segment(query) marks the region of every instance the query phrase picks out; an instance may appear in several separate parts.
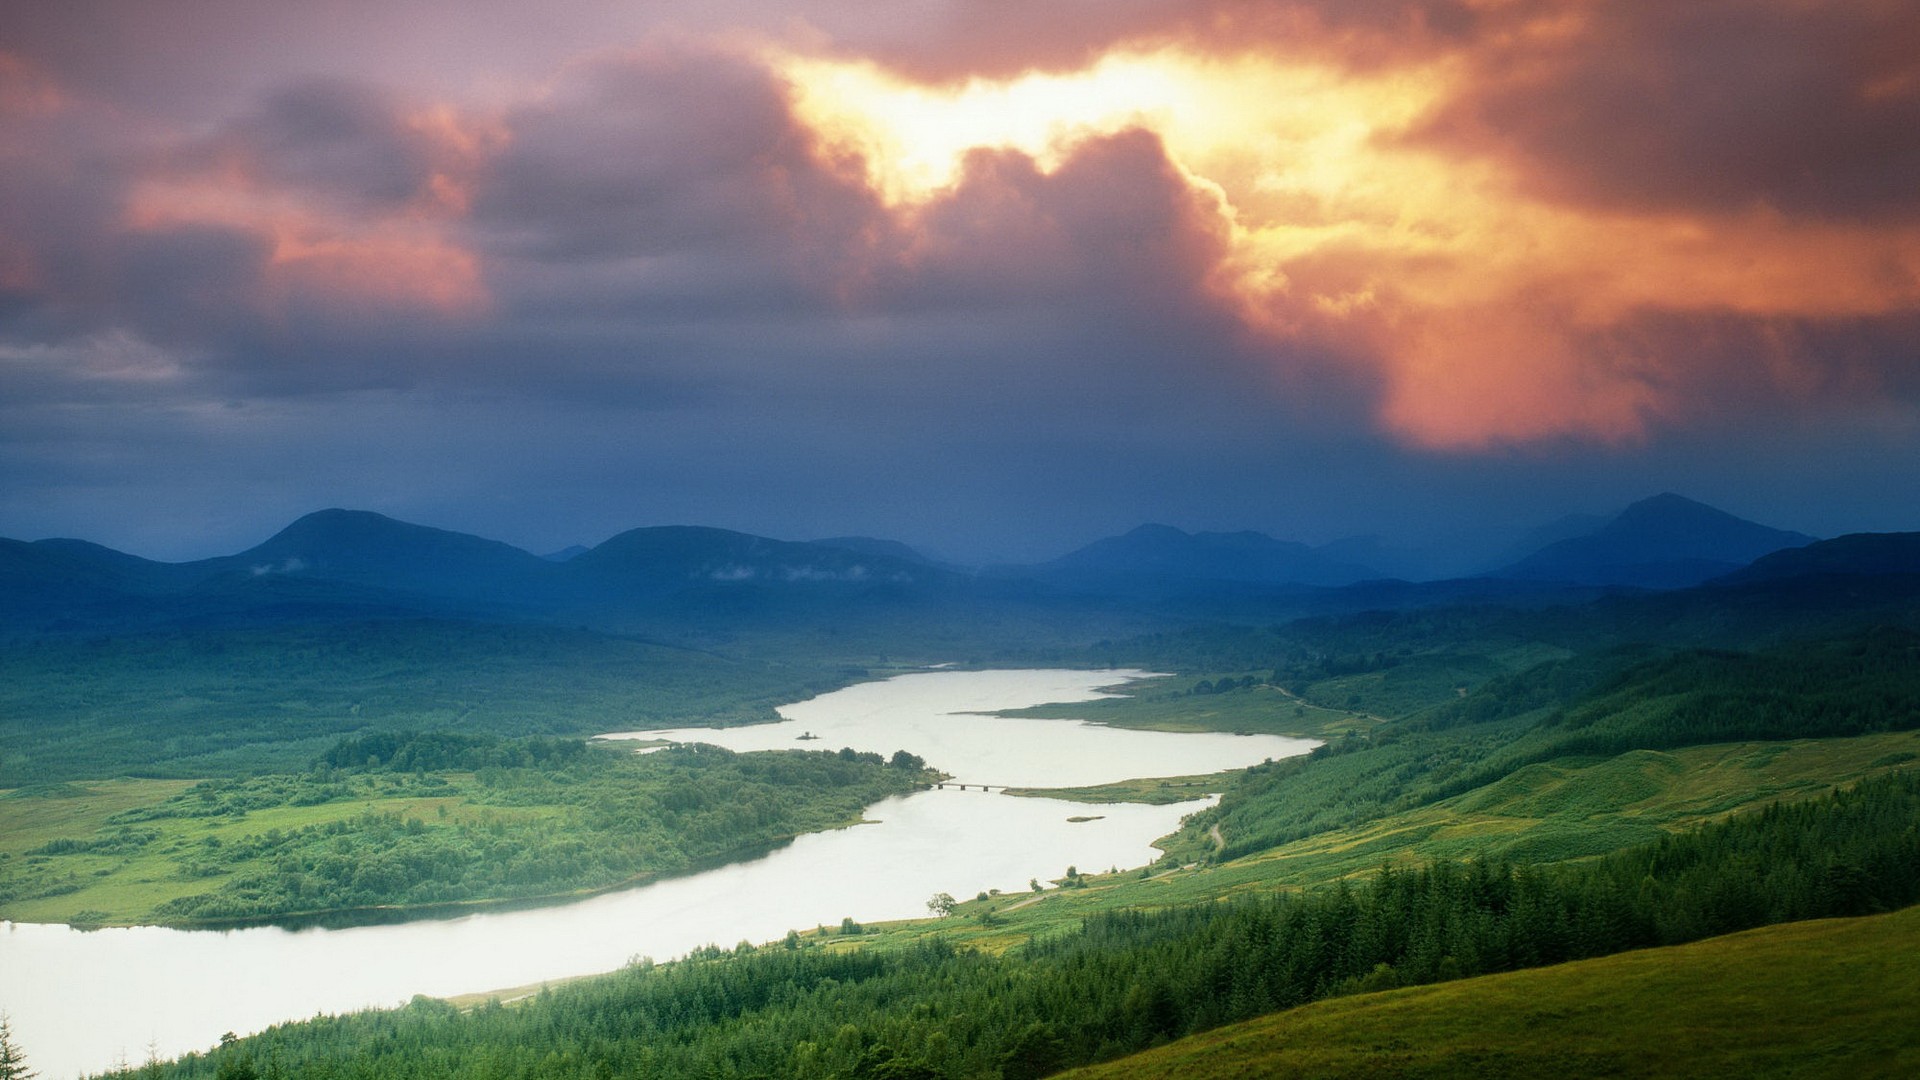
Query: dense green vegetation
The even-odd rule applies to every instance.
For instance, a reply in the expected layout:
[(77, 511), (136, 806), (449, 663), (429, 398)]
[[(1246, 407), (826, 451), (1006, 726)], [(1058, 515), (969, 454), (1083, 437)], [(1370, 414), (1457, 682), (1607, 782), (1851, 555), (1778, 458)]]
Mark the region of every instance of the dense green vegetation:
[[(1136, 780), (1076, 792), (1086, 798), (1152, 801), (1224, 789), (1221, 805), (1190, 823), (1151, 871), (1072, 877), (1072, 888), (962, 902), (951, 919), (844, 936), (827, 932), (568, 986), (523, 1005), (464, 1014), (439, 1004), (291, 1027), (170, 1069), (177, 1075), (577, 1075), (1022, 1076), (1112, 1057), (1212, 1026), (1321, 998), (1686, 940), (1768, 922), (1912, 903), (1920, 720), (1920, 609), (1898, 595), (1773, 588), (1347, 614), (1280, 624), (1175, 624), (1115, 603), (1031, 623), (1016, 603), (928, 614), (909, 598), (864, 621), (823, 607), (797, 631), (756, 608), (738, 620), (699, 618), (669, 638), (422, 618), (19, 639), (0, 652), (0, 788), (0, 900), (0, 914), (27, 919), (210, 921), (555, 896), (738, 857), (795, 833), (855, 821), (862, 805), (921, 781), (917, 760), (852, 754), (615, 753), (568, 737), (597, 731), (771, 719), (773, 706), (918, 662), (1115, 665), (1179, 672), (1131, 696), (1069, 710), (1120, 726), (1312, 735), (1328, 743), (1313, 755), (1213, 777)], [(1724, 821), (1777, 796), (1791, 804)]]
[(1766, 1077), (1906, 1078), (1920, 1073), (1920, 1042), (1913, 1037), (1912, 1018), (1920, 1013), (1920, 907), (1892, 914), (1781, 925), (1700, 942), (1436, 985), (1334, 999), (1183, 1039), (1158, 1049), (1065, 1075), (1076, 1080), (1220, 1080), (1257, 1076), (1296, 1076), (1340, 1080), (1419, 1077), (1428, 1080), (1479, 1080), (1486, 1077), (1556, 1077), (1562, 1080), (1630, 1076), (1742, 1080)]
[(1650, 657), (1644, 650), (1620, 650), (1541, 664), (1521, 674), (1491, 681), (1466, 697), (1429, 708), (1388, 727), (1331, 741), (1308, 757), (1281, 760), (1247, 770), (1197, 825), (1219, 825), (1228, 840), (1222, 858), (1250, 854), (1335, 828), (1346, 827), (1479, 789), (1532, 764), (1731, 741), (1843, 736), (1920, 728), (1920, 633), (1881, 629), (1850, 637), (1749, 653), (1691, 650)]
[(0, 649), (0, 787), (123, 775), (191, 778), (303, 767), (339, 737), (377, 730), (418, 731), (449, 729), (509, 736), (586, 734), (660, 726), (715, 725), (772, 720), (774, 708), (866, 677), (867, 672), (813, 657), (762, 659), (728, 656), (580, 630), (423, 620), (22, 641)]
[(689, 960), (568, 986), (514, 1008), (491, 1006), (469, 1013), (422, 999), (409, 1008), (287, 1025), (165, 1068), (171, 1076), (408, 1077), (613, 1075), (863, 1077), (1038, 1076), (1070, 1065), (1113, 1058), (1177, 1037), (1318, 999), (1686, 941), (1783, 920), (1874, 912), (1920, 901), (1920, 774), (1903, 770), (1816, 801), (1780, 806), (1587, 862), (1540, 868), (1484, 862), (1378, 873), (1371, 881), (1303, 894), (1265, 894), (1226, 902), (1113, 912), (997, 956), (932, 940), (919, 948), (840, 950), (791, 937), (784, 947), (705, 952)]
[(825, 751), (739, 754), (707, 746), (677, 746), (646, 754), (561, 738), (380, 734), (338, 741), (308, 772), (203, 781), (158, 802), (113, 811), (91, 832), (47, 837), (0, 860), (0, 911), (45, 917), (50, 907), (76, 922), (205, 922), (552, 896), (601, 888), (751, 854), (798, 834), (857, 822), (863, 806), (930, 781), (918, 758), (902, 753), (889, 763), (875, 754)]

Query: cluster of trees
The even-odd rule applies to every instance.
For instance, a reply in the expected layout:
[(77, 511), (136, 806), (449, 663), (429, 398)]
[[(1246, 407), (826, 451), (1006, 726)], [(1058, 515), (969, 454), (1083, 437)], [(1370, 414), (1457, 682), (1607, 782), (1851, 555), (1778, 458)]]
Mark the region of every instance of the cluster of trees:
[(394, 772), (415, 772), (452, 770), (475, 771), (485, 768), (537, 768), (553, 763), (576, 761), (588, 751), (582, 740), (527, 737), (512, 739), (448, 731), (418, 733), (378, 732), (340, 739), (318, 759), (323, 768), (351, 770), (382, 769)]
[[(931, 782), (920, 758), (903, 752), (891, 758), (849, 750), (741, 754), (705, 745), (676, 746), (642, 755), (578, 740), (477, 735), (380, 733), (340, 741), (305, 773), (206, 781), (156, 806), (124, 812), (96, 837), (53, 839), (0, 883), (0, 894), (31, 884), (19, 876), (29, 871), (59, 886), (61, 855), (164, 855), (184, 880), (207, 880), (208, 890), (159, 904), (150, 918), (172, 923), (249, 920), (344, 911), (546, 896), (599, 888), (745, 856), (800, 834), (857, 821), (864, 806)], [(371, 806), (354, 815), (316, 814), (310, 824), (186, 840), (151, 826), (171, 818), (245, 818), (254, 811), (375, 799), (433, 799), (439, 813), (402, 813)]]
[(1191, 695), (1200, 696), (1231, 692), (1239, 689), (1250, 688), (1258, 684), (1258, 679), (1250, 674), (1236, 679), (1230, 676), (1214, 680), (1200, 680), (1190, 690)]
[(1107, 1059), (1207, 1028), (1332, 995), (1479, 974), (1688, 940), (1786, 919), (1866, 913), (1920, 901), (1920, 776), (1909, 770), (1813, 802), (1781, 806), (1586, 863), (1539, 867), (1484, 863), (1382, 872), (1364, 884), (1089, 918), (1076, 932), (1048, 936), (1003, 955), (961, 950), (937, 940), (912, 948), (847, 950), (819, 948), (709, 950), (690, 961), (635, 969), (550, 992), (514, 1009), (491, 1005), (469, 1013), (421, 998), (407, 1009), (301, 1022), (166, 1067), (173, 1077), (542, 1077), (610, 1075), (831, 1078), (1036, 1077), (1070, 1065)]

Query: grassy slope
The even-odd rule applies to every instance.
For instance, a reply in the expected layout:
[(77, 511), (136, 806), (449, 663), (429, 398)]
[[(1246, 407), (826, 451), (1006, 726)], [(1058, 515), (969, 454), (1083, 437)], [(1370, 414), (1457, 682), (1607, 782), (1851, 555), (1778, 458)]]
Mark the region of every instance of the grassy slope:
[[(1238, 892), (1311, 887), (1346, 876), (1367, 874), (1385, 863), (1412, 865), (1435, 859), (1463, 859), (1483, 855), (1546, 862), (1607, 852), (1776, 802), (1806, 799), (1910, 763), (1920, 754), (1920, 731), (1849, 738), (1722, 744), (1662, 752), (1638, 751), (1605, 760), (1565, 761), (1529, 767), (1493, 785), (1443, 802), (1322, 834), (1221, 864), (1089, 876), (1084, 887), (966, 901), (953, 919), (875, 927), (879, 941), (905, 941), (936, 934), (995, 951), (1071, 925), (1090, 913), (1121, 908), (1201, 902)], [(1161, 841), (1179, 857), (1199, 856), (1212, 848), (1206, 836), (1190, 832)]]
[(1774, 801), (1807, 798), (1905, 764), (1920, 756), (1920, 732), (1898, 732), (1849, 738), (1715, 744), (1668, 751), (1633, 751), (1608, 759), (1564, 759), (1526, 767), (1494, 783), (1441, 802), (1295, 842), (1238, 861), (1269, 878), (1302, 885), (1368, 871), (1386, 862), (1400, 863), (1485, 856), (1532, 862), (1551, 862), (1601, 854)]
[(1065, 1074), (1083, 1080), (1177, 1078), (1185, 1080), (1256, 1076), (1421, 1078), (1678, 1076), (1701, 1077), (1904, 1077), (1920, 1075), (1920, 1037), (1912, 1021), (1920, 1012), (1920, 907), (1885, 915), (1781, 925), (1677, 947), (1636, 952), (1544, 968), (1323, 1002), (1194, 1036), (1142, 1054)]

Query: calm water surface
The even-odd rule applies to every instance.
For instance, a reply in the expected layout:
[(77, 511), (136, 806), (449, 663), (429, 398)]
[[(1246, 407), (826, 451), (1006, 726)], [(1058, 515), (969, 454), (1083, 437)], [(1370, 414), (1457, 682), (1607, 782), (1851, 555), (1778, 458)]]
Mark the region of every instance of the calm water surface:
[[(150, 1040), (164, 1057), (210, 1046), (227, 1030), (245, 1034), (279, 1021), (404, 1001), (416, 994), (445, 996), (610, 970), (639, 955), (667, 959), (709, 943), (773, 940), (790, 928), (924, 916), (927, 897), (940, 890), (964, 897), (989, 888), (1024, 893), (1030, 878), (1058, 878), (1070, 864), (1088, 870), (1142, 866), (1159, 854), (1150, 845), (1205, 802), (1156, 807), (1019, 798), (951, 787), (882, 801), (868, 810), (869, 824), (805, 837), (760, 859), (559, 906), (347, 929), (188, 931), (143, 927), (80, 932), (58, 925), (0, 923), (0, 1001), (31, 1064), (50, 1080), (144, 1060)], [(1305, 752), (1314, 743), (1295, 739), (1131, 732), (1064, 720), (1011, 720), (971, 714), (1043, 703), (1093, 700), (1106, 687), (1143, 673), (1058, 671), (927, 672), (856, 686), (780, 709), (784, 722), (739, 729), (622, 733), (626, 737), (697, 739), (740, 749), (853, 747), (887, 754), (905, 748), (970, 784), (1060, 786), (1215, 771)]]

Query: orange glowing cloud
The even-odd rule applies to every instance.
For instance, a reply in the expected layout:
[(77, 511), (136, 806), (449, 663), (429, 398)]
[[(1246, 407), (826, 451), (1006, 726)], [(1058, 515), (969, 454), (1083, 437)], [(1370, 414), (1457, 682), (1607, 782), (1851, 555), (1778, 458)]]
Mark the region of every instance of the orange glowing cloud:
[(346, 198), (322, 185), (275, 173), (270, 157), (243, 139), (229, 140), (211, 152), (164, 164), (130, 187), (123, 223), (142, 233), (204, 226), (232, 230), (255, 237), (264, 252), (255, 300), (269, 313), (283, 312), (296, 302), (352, 311), (468, 315), (485, 310), (489, 301), (479, 256), (460, 238), (459, 227), (471, 204), (471, 189), (488, 153), (506, 137), (496, 126), (468, 122), (450, 109), (437, 108), (396, 117), (395, 128), (418, 149), (423, 166), (411, 190), (394, 199)]
[[(1205, 281), (1284, 365), (1305, 346), (1364, 365), (1378, 387), (1377, 422), (1401, 440), (1431, 449), (1474, 449), (1569, 436), (1609, 441), (1637, 440), (1653, 426), (1710, 414), (1714, 405), (1685, 349), (1632, 331), (1650, 315), (1806, 320), (1895, 316), (1920, 312), (1920, 217), (1892, 221), (1792, 215), (1763, 204), (1634, 207), (1559, 199), (1532, 182), (1522, 160), (1426, 137), (1429, 124), (1478, 87), (1480, 59), (1468, 45), (1391, 65), (1349, 68), (1305, 50), (1221, 54), (1165, 44), (1110, 52), (1079, 70), (937, 85), (916, 84), (868, 62), (773, 53), (768, 60), (791, 84), (795, 113), (833, 154), (863, 163), (870, 184), (908, 225), (960, 183), (970, 150), (1016, 150), (1051, 172), (1095, 138), (1134, 128), (1152, 131), (1185, 181), (1209, 200), (1227, 244)], [(1591, 31), (1585, 8), (1547, 5), (1541, 18), (1514, 22), (1488, 46), (1507, 58), (1531, 48), (1562, 49)], [(1823, 359), (1786, 351), (1730, 375), (1771, 382), (1788, 397), (1821, 380), (1801, 377)], [(1870, 88), (1883, 99), (1906, 90), (1883, 79)]]

